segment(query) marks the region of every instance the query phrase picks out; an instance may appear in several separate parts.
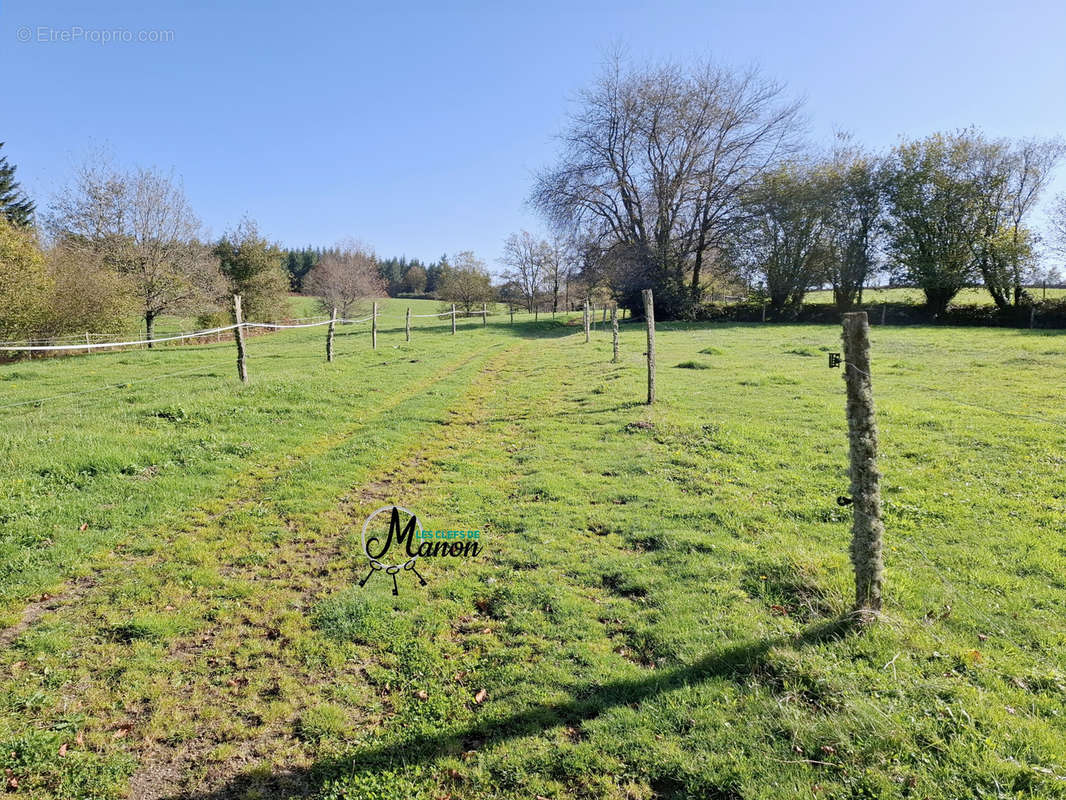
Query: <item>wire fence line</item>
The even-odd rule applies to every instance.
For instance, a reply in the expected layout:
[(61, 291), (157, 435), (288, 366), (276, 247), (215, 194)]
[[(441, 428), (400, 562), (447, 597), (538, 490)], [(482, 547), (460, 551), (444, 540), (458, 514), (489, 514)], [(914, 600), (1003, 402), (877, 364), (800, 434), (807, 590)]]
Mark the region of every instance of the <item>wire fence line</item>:
[[(115, 341), (92, 341), (101, 337), (112, 337), (121, 334), (101, 334), (89, 332), (82, 334), (66, 334), (36, 339), (0, 341), (0, 352), (71, 352), (122, 347), (130, 347), (207, 337), (234, 331), (238, 328), (274, 330), (318, 327), (331, 324), (361, 324), (375, 319), (374, 314), (356, 319), (340, 317), (335, 319), (310, 317), (297, 319), (291, 322), (247, 322), (158, 337)], [(456, 308), (455, 317), (502, 316), (504, 312), (481, 310), (460, 311)], [(449, 310), (433, 314), (411, 314), (411, 318), (432, 318), (451, 317), (453, 312)], [(376, 319), (392, 319), (402, 323), (406, 317), (388, 316), (378, 313)]]

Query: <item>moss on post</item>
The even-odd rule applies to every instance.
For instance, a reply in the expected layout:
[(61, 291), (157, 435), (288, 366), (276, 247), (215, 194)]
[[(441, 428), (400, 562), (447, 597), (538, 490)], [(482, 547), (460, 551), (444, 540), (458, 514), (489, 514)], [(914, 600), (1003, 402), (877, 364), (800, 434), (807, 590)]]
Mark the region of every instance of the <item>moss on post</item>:
[(856, 595), (855, 612), (861, 622), (875, 618), (882, 608), (883, 576), (882, 550), (884, 533), (880, 492), (880, 473), (877, 465), (878, 435), (875, 417), (870, 369), (869, 322), (865, 312), (843, 314), (844, 373), (847, 389), (847, 415), (849, 431), (850, 471), (850, 487), (853, 515), (850, 555), (854, 570)]

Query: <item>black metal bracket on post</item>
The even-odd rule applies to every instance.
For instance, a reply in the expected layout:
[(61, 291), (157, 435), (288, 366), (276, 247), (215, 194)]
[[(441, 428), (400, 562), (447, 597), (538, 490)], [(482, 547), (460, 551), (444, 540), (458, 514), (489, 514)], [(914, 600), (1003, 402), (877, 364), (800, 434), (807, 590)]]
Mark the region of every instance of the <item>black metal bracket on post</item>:
[(842, 362), (840, 353), (836, 353), (830, 352), (828, 355), (828, 365), (830, 369), (839, 367)]

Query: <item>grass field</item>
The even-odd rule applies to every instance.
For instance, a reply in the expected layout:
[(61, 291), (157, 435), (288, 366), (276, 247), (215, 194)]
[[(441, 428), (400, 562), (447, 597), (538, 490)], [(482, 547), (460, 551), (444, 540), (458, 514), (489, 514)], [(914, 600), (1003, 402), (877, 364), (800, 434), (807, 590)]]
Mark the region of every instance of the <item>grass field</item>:
[[(917, 327), (873, 329), (873, 366), (883, 454), (887, 587), (885, 617), (864, 635), (843, 632), (836, 620), (850, 607), (849, 512), (834, 501), (848, 490), (843, 383), (824, 355), (840, 348), (838, 327), (662, 324), (658, 331), (659, 403), (644, 406), (643, 329), (623, 325), (621, 364), (610, 364), (610, 333), (597, 330), (587, 346), (576, 324), (466, 320), (453, 338), (448, 324), (419, 319), (409, 345), (402, 338), (402, 301), (387, 301), (377, 352), (365, 327), (338, 329), (336, 361), (326, 364), (322, 327), (250, 339), (248, 386), (237, 382), (232, 343), (112, 353), (0, 365), (0, 617), (0, 757), (10, 791), (35, 798), (743, 798), (1066, 797), (1066, 411), (1066, 333)], [(417, 511), (428, 529), (481, 529), (483, 550), (476, 559), (425, 559), (426, 588), (403, 574), (398, 597), (381, 575), (361, 587), (360, 528), (368, 512), (393, 501)]]

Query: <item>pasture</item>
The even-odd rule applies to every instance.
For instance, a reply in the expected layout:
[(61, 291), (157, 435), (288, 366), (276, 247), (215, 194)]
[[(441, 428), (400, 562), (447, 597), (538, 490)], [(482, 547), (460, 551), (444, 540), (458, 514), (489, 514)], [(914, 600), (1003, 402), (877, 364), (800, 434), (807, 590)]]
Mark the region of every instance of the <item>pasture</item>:
[[(523, 798), (1066, 797), (1066, 412), (1066, 334), (1050, 331), (874, 327), (873, 363), (886, 517), (886, 613), (862, 636), (836, 624), (852, 602), (848, 509), (835, 502), (848, 489), (843, 380), (825, 356), (840, 349), (839, 326), (659, 324), (657, 405), (644, 406), (644, 328), (623, 323), (621, 364), (611, 364), (611, 335), (598, 323), (587, 345), (577, 319), (462, 320), (453, 338), (447, 321), (418, 320), (410, 344), (402, 336), (403, 307), (430, 314), (438, 305), (388, 299), (375, 352), (366, 326), (339, 326), (334, 363), (325, 363), (323, 327), (250, 338), (248, 386), (237, 382), (231, 342), (30, 361), (0, 366), (0, 757), (10, 792), (36, 798)], [(365, 584), (359, 532), (366, 514), (393, 501), (416, 511), (428, 529), (480, 529), (484, 548), (478, 558), (426, 560), (426, 587), (403, 575), (398, 596), (379, 575)]]

